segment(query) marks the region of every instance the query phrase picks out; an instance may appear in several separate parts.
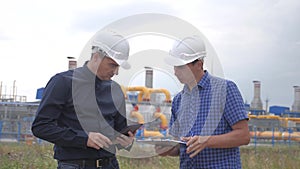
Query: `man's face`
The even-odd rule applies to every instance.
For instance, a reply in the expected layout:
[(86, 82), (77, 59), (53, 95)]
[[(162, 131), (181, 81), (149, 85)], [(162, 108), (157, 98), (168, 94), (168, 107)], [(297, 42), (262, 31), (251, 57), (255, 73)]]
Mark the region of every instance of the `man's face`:
[(111, 79), (114, 75), (118, 75), (119, 65), (112, 59), (108, 57), (104, 57), (101, 61), (97, 70), (97, 76), (102, 80), (111, 80)]
[(181, 83), (185, 84), (189, 84), (191, 82), (195, 81), (195, 77), (194, 74), (196, 70), (196, 68), (194, 64), (190, 63), (185, 65), (179, 66), (174, 66), (174, 69), (175, 75)]

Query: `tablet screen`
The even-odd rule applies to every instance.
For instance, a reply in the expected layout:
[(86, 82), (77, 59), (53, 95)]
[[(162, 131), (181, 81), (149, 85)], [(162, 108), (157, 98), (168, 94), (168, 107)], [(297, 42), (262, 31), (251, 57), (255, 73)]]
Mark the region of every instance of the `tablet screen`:
[(127, 127), (120, 131), (120, 133), (125, 135), (128, 136), (129, 136), (128, 133), (130, 131), (133, 133), (135, 133), (137, 129), (138, 129), (144, 124), (135, 124), (133, 125), (127, 126)]

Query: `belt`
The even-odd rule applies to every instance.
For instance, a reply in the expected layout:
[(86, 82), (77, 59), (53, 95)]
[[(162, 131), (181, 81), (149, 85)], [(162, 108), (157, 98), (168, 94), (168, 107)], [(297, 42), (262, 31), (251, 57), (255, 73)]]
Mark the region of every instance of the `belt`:
[(111, 163), (111, 162), (114, 158), (115, 157), (112, 157), (108, 158), (104, 158), (93, 160), (59, 160), (62, 162), (74, 164), (80, 165), (79, 166), (84, 168), (85, 167), (94, 167), (98, 168), (104, 166), (106, 166)]

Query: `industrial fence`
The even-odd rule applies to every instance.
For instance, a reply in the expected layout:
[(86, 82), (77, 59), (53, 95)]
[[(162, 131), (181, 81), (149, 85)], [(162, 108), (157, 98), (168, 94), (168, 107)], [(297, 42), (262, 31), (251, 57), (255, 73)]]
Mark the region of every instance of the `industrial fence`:
[[(34, 119), (39, 103), (8, 102), (0, 102), (0, 141), (23, 142), (27, 142), (31, 144), (33, 142), (42, 143), (43, 141), (32, 136), (31, 125)], [(272, 118), (250, 118), (249, 122), (249, 126), (251, 137), (252, 137), (250, 145), (256, 146), (265, 145), (271, 145), (273, 146), (277, 144), (290, 146), (291, 145), (300, 145), (300, 130), (299, 123), (286, 121), (284, 123), (278, 119)], [(149, 117), (144, 113), (141, 114), (145, 116), (145, 122), (154, 117), (149, 115)], [(169, 121), (170, 115), (165, 113)], [(170, 109), (166, 109), (164, 110), (170, 111)], [(141, 112), (143, 109), (141, 106)]]
[(249, 115), (250, 119), (248, 125), (249, 123), (249, 127), (251, 138), (251, 144), (255, 146), (260, 145), (270, 145), (275, 146), (276, 144), (283, 145), (300, 145), (300, 125), (299, 127), (300, 118), (291, 118), (268, 115), (257, 116)]
[(3, 141), (18, 142), (22, 141), (33, 140), (33, 138), (31, 130), (31, 125), (34, 119), (35, 114), (38, 106), (38, 103), (34, 103), (14, 102), (0, 102), (0, 140)]

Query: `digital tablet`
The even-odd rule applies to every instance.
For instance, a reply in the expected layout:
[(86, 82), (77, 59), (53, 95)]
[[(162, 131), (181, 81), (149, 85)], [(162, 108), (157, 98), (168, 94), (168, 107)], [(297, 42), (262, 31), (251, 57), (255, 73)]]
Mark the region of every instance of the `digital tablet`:
[(179, 144), (186, 144), (186, 142), (179, 140), (165, 139), (161, 139), (163, 140), (137, 140), (137, 142), (148, 144), (150, 144), (158, 146), (175, 146)]
[(135, 125), (130, 125), (120, 131), (120, 133), (125, 135), (128, 136), (129, 136), (128, 133), (130, 131), (133, 133), (137, 132), (135, 131), (137, 130), (144, 124), (133, 124)]

